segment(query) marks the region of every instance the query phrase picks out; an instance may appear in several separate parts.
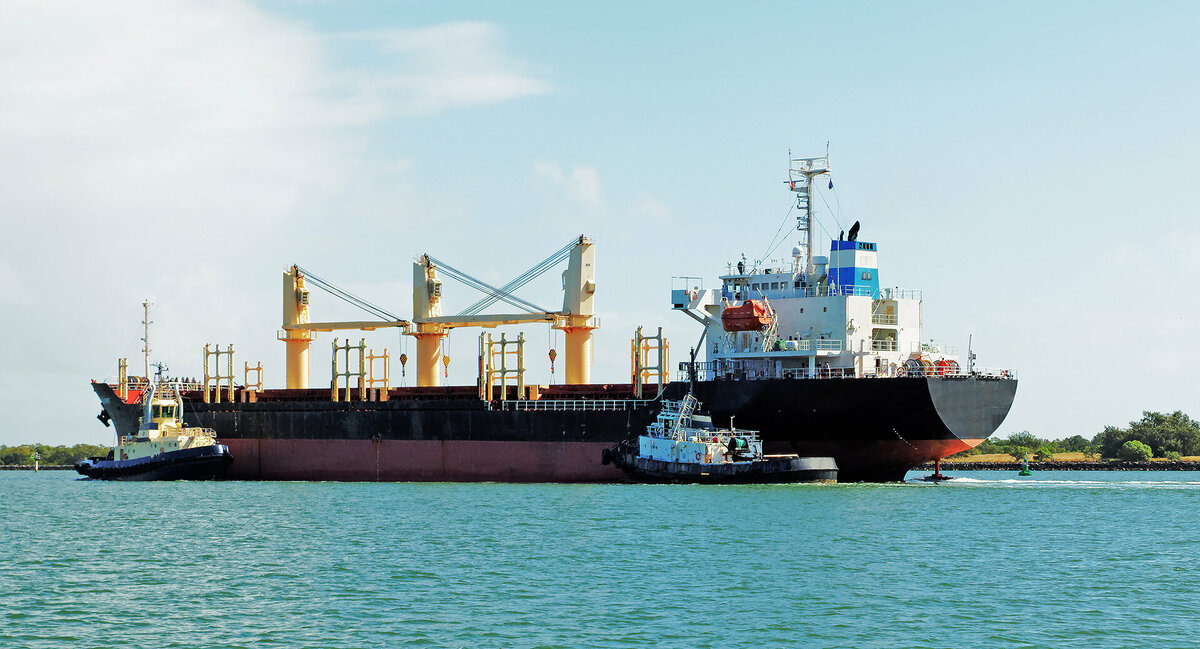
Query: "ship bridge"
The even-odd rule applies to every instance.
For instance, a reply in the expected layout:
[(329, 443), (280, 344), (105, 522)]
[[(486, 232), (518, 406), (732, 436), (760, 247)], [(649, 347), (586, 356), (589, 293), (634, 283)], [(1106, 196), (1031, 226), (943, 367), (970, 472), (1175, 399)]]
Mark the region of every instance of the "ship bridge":
[(798, 226), (806, 235), (792, 250), (791, 262), (747, 263), (746, 258), (731, 264), (716, 288), (705, 288), (700, 277), (675, 277), (671, 295), (671, 305), (703, 326), (697, 345), (713, 370), (731, 363), (754, 365), (776, 376), (897, 376), (910, 372), (912, 360), (922, 367), (940, 362), (957, 364), (952, 351), (942, 346), (935, 349), (922, 339), (921, 292), (881, 286), (877, 243), (858, 239), (859, 221), (836, 239), (828, 239), (828, 255), (814, 254), (816, 225), (811, 198), (815, 178), (829, 173), (828, 157), (793, 159), (788, 188), (797, 194)]

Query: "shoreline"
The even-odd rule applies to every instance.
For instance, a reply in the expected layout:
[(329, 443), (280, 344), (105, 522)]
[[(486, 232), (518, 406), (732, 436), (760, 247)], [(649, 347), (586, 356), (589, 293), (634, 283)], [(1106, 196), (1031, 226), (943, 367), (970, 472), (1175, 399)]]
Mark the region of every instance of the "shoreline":
[[(1183, 460), (1177, 461), (1125, 461), (1121, 460), (1099, 461), (1056, 461), (1028, 462), (1030, 471), (1200, 471), (1200, 462)], [(973, 462), (963, 461), (957, 462), (943, 461), (941, 465), (942, 472), (953, 471), (975, 471), (980, 470), (1017, 471), (1021, 469), (1023, 463), (1014, 461), (1006, 462)], [(930, 462), (913, 467), (913, 471), (934, 470), (934, 463)]]
[[(1067, 461), (1028, 462), (1029, 469), (1033, 471), (1200, 471), (1200, 461), (1152, 461), (1146, 462), (1114, 460), (1110, 461)], [(942, 472), (957, 471), (1019, 471), (1023, 463), (1012, 461), (959, 462), (942, 461)], [(0, 471), (34, 471), (35, 467), (31, 465), (0, 465)], [(37, 470), (56, 471), (67, 471), (74, 470), (74, 465), (41, 465)], [(914, 466), (911, 471), (934, 471), (934, 463), (930, 462)]]

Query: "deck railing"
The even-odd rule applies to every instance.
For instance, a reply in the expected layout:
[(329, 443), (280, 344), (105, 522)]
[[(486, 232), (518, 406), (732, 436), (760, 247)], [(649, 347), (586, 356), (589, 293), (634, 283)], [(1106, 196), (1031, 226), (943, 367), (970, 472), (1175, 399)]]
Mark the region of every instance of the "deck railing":
[(575, 400), (511, 400), (501, 401), (492, 406), (493, 409), (515, 411), (625, 411), (645, 407), (655, 400), (588, 399), (577, 399)]
[(813, 286), (800, 287), (785, 281), (780, 288), (751, 287), (744, 290), (732, 290), (727, 286), (715, 290), (718, 297), (734, 300), (755, 299), (764, 294), (768, 299), (806, 297), (853, 296), (869, 297), (879, 300), (922, 299), (922, 291), (917, 289), (883, 288), (874, 291), (870, 287), (853, 285)]
[[(774, 360), (752, 359), (722, 359), (715, 361), (694, 362), (696, 380), (702, 381), (721, 380), (755, 380), (789, 378), (803, 379), (812, 378), (889, 378), (922, 377), (953, 379), (1017, 379), (1017, 371), (1012, 369), (978, 368), (970, 372), (964, 368), (932, 367), (908, 368), (900, 367), (893, 371), (881, 373), (869, 367), (858, 373), (855, 368), (831, 368), (818, 366), (811, 369), (804, 367), (784, 367)], [(693, 364), (685, 361), (679, 364), (678, 380), (683, 381), (689, 380)]]
[(911, 342), (909, 351), (912, 353), (937, 354), (942, 354), (954, 356), (958, 356), (958, 351), (957, 346), (935, 343)]

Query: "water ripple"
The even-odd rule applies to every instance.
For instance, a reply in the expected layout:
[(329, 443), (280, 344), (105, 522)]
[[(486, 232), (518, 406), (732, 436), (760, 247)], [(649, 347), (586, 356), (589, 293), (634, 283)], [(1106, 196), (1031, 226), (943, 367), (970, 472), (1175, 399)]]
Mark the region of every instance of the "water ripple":
[(1200, 485), (1191, 473), (1042, 473), (1030, 478), (976, 471), (948, 484), (725, 487), (598, 485), (215, 483), (124, 484), (77, 481), (60, 472), (0, 474), (5, 506), (0, 513), (0, 646), (39, 649), (69, 645), (141, 647), (622, 647), (833, 646), (882, 647), (1184, 646), (1194, 634), (1200, 601), (1194, 516)]

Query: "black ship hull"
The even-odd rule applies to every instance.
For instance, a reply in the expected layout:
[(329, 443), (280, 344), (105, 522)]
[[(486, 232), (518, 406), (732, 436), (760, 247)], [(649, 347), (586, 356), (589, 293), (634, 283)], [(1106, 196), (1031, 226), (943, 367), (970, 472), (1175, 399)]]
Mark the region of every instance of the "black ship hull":
[[(600, 464), (602, 450), (643, 433), (659, 412), (658, 400), (633, 400), (629, 386), (572, 386), (576, 398), (510, 402), (485, 401), (437, 388), (395, 388), (386, 400), (333, 402), (328, 391), (279, 390), (252, 396), (239, 392), (232, 403), (203, 403), (196, 394), (186, 395), (185, 424), (214, 429), (236, 458), (228, 477), (249, 479), (570, 482), (618, 481), (626, 477), (617, 467)], [(1016, 380), (987, 377), (958, 376), (900, 378), (720, 380), (697, 382), (691, 388), (718, 425), (759, 430), (766, 452), (833, 457), (839, 467), (838, 481), (900, 481), (911, 467), (976, 446), (1004, 420), (1015, 394)], [(136, 430), (140, 408), (122, 401), (108, 384), (92, 383), (120, 434)], [(678, 399), (689, 390), (688, 382), (667, 385), (663, 398)]]

